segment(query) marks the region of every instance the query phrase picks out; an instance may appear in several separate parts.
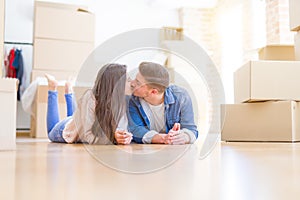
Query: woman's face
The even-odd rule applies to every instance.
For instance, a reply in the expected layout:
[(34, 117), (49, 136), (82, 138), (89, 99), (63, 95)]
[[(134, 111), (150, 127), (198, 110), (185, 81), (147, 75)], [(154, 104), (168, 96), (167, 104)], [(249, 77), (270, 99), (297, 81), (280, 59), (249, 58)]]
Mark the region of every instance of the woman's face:
[(125, 85), (125, 95), (131, 95), (132, 94), (131, 87), (130, 85), (132, 80), (131, 79), (127, 74), (127, 77)]

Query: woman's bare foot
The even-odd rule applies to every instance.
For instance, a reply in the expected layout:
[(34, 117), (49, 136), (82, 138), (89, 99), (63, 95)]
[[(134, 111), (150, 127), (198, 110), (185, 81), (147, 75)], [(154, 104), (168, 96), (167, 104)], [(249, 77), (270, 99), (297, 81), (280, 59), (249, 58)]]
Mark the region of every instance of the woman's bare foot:
[(52, 91), (56, 91), (57, 90), (58, 82), (55, 78), (55, 77), (49, 74), (45, 74), (46, 79), (47, 77), (48, 85), (48, 89)]
[(73, 79), (70, 77), (69, 77), (65, 84), (65, 94), (72, 94), (73, 92)]

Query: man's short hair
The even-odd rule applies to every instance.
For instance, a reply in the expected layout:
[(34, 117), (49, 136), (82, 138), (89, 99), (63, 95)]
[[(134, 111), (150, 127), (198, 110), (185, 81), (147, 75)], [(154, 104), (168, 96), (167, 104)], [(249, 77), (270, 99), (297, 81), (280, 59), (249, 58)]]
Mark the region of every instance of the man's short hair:
[(139, 71), (142, 76), (143, 76), (147, 83), (146, 82), (147, 85), (156, 89), (160, 92), (164, 92), (165, 90), (169, 85), (169, 74), (166, 68), (166, 67), (163, 66), (159, 64), (151, 62), (141, 62), (139, 66)]

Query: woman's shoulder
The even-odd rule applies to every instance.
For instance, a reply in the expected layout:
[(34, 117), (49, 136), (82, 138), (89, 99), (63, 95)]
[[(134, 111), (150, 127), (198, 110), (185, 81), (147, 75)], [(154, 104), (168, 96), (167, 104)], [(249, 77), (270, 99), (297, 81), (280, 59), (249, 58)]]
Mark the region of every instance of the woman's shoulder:
[(95, 101), (95, 97), (92, 91), (92, 89), (87, 89), (89, 90), (86, 90), (80, 98), (79, 101), (79, 103), (83, 103), (86, 104), (88, 102), (93, 102), (93, 105)]
[(95, 97), (92, 91), (92, 89), (87, 89), (83, 94), (81, 97), (81, 99), (87, 99), (91, 98), (95, 99)]

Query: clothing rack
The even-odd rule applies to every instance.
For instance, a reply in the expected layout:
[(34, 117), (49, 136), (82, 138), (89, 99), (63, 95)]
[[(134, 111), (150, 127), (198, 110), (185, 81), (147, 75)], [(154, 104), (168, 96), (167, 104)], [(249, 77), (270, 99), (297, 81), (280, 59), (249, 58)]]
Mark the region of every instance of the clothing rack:
[(3, 43), (6, 44), (10, 44), (23, 45), (33, 45), (33, 43), (29, 43), (19, 42), (11, 42), (7, 41)]

